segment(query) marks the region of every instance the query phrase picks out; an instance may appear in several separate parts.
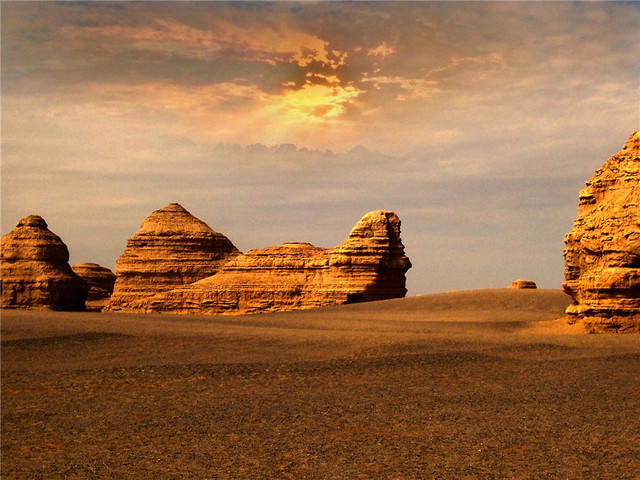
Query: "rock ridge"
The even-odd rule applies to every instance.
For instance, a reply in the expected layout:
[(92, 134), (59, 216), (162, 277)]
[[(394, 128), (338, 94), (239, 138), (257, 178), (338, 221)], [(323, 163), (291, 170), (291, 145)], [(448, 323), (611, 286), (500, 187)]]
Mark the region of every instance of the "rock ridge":
[(287, 242), (277, 246), (251, 250), (230, 260), (215, 274), (192, 284), (161, 293), (147, 299), (138, 305), (140, 311), (157, 312), (223, 314), (245, 314), (313, 308), (333, 305), (403, 297), (406, 295), (405, 274), (411, 266), (400, 237), (400, 220), (394, 212), (380, 210), (366, 214), (354, 227), (345, 241), (334, 248), (326, 249), (304, 242)]

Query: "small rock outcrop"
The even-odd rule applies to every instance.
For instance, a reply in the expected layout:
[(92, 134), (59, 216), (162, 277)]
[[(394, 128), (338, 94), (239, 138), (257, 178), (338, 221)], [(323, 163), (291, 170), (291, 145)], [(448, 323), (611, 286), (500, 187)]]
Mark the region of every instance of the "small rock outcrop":
[(240, 253), (228, 238), (212, 229), (205, 223), (192, 215), (178, 203), (171, 203), (165, 207), (155, 211), (141, 223), (141, 229), (127, 241), (125, 250), (116, 263), (116, 280), (113, 293), (105, 310), (114, 311), (140, 311), (139, 304), (147, 298), (168, 290), (195, 282), (214, 274), (227, 262)]
[(579, 195), (578, 215), (571, 230), (565, 235), (565, 280), (563, 284), (564, 291), (572, 297), (574, 302), (567, 310), (570, 323), (581, 322), (589, 332), (640, 332), (640, 131), (631, 135), (621, 151), (605, 162), (586, 183)]
[(85, 304), (88, 311), (99, 311), (106, 306), (114, 288), (116, 276), (111, 270), (96, 263), (81, 263), (71, 267), (74, 272), (88, 284), (89, 288)]
[(216, 274), (190, 285), (181, 287), (147, 299), (142, 310), (152, 312), (227, 314), (244, 314), (314, 308), (332, 305), (405, 297), (405, 274), (411, 266), (400, 237), (400, 221), (395, 213), (387, 211), (375, 211), (364, 216), (352, 230), (345, 242), (332, 249), (323, 249), (307, 243), (285, 243), (279, 246), (257, 249), (235, 257)]
[(20, 220), (12, 231), (3, 236), (1, 240), (1, 308), (23, 308), (80, 311), (85, 309), (85, 301), (89, 287), (71, 268), (68, 262), (69, 254), (67, 247), (59, 237), (48, 229), (46, 221), (39, 215), (30, 215)]
[(536, 289), (537, 285), (533, 281), (527, 280), (517, 279), (510, 283), (509, 287), (507, 288), (512, 289)]

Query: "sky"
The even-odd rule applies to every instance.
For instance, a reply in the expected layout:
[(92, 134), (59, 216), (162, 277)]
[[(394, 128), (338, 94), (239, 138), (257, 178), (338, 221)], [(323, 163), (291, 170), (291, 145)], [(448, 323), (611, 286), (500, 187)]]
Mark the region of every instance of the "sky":
[(340, 244), (364, 213), (380, 209), (396, 211), (402, 221), (402, 238), (413, 267), (406, 275), (409, 295), (468, 289), (505, 287), (517, 277), (535, 281), (540, 288), (560, 288), (563, 277), (563, 238), (575, 219), (579, 190), (598, 167), (619, 149), (640, 123), (640, 2), (275, 2), (1, 2), (1, 208), (2, 235), (10, 231), (21, 217), (39, 213), (70, 248), (70, 263), (96, 262), (113, 269), (126, 241), (152, 211), (176, 201), (244, 251), (292, 241), (307, 241), (326, 248)]

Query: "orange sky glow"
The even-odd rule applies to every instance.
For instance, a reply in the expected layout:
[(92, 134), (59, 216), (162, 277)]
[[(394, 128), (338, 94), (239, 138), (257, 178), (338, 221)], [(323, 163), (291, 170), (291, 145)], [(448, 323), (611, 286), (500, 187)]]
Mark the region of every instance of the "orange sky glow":
[(640, 4), (632, 2), (7, 2), (2, 3), (2, 229), (4, 234), (24, 215), (40, 213), (69, 246), (73, 261), (96, 261), (112, 268), (126, 240), (151, 211), (176, 200), (245, 250), (297, 239), (328, 247), (340, 243), (350, 228), (365, 212), (381, 208), (395, 210), (403, 221), (403, 238), (414, 267), (407, 276), (410, 294), (508, 284), (515, 277), (531, 278), (541, 286), (558, 287), (562, 279), (562, 238), (575, 216), (577, 191), (598, 166), (617, 150), (639, 123)]

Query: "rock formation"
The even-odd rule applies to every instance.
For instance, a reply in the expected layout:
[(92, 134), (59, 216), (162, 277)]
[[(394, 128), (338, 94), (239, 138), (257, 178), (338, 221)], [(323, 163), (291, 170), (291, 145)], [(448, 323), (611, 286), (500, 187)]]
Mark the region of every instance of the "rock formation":
[(69, 257), (68, 249), (59, 237), (48, 229), (45, 220), (37, 215), (31, 215), (20, 220), (12, 231), (2, 237), (0, 246), (2, 263), (1, 268), (1, 300), (2, 308), (24, 308), (79, 311), (84, 310), (88, 286), (79, 276), (74, 273), (68, 263)]
[(166, 292), (147, 299), (141, 310), (163, 312), (221, 314), (238, 314), (313, 308), (344, 303), (351, 303), (403, 297), (406, 293), (405, 274), (412, 264), (404, 254), (404, 248), (400, 236), (400, 221), (395, 213), (386, 211), (374, 211), (364, 216), (352, 230), (345, 242), (332, 249), (323, 249), (307, 243), (285, 243), (279, 246), (253, 250), (238, 256), (222, 267), (218, 273), (195, 283)]
[(87, 310), (92, 311), (99, 311), (106, 306), (114, 288), (114, 284), (117, 276), (109, 269), (94, 263), (77, 264), (71, 267), (74, 272), (87, 283), (89, 287), (89, 291), (85, 302)]
[(161, 292), (192, 283), (214, 274), (232, 258), (240, 253), (228, 238), (212, 229), (205, 223), (195, 217), (177, 203), (171, 203), (165, 207), (155, 211), (142, 222), (140, 230), (127, 241), (125, 250), (116, 263), (116, 280), (113, 293), (105, 310), (118, 311), (139, 311), (138, 303)]
[(509, 287), (507, 288), (512, 289), (536, 289), (537, 285), (533, 281), (527, 280), (517, 279), (510, 283)]
[(565, 280), (563, 284), (564, 291), (573, 297), (574, 302), (567, 310), (570, 323), (579, 322), (590, 332), (616, 331), (621, 332), (640, 332), (640, 132), (635, 132), (630, 137), (621, 151), (610, 158), (586, 183), (586, 187), (580, 191), (578, 213), (572, 229), (565, 235)]

